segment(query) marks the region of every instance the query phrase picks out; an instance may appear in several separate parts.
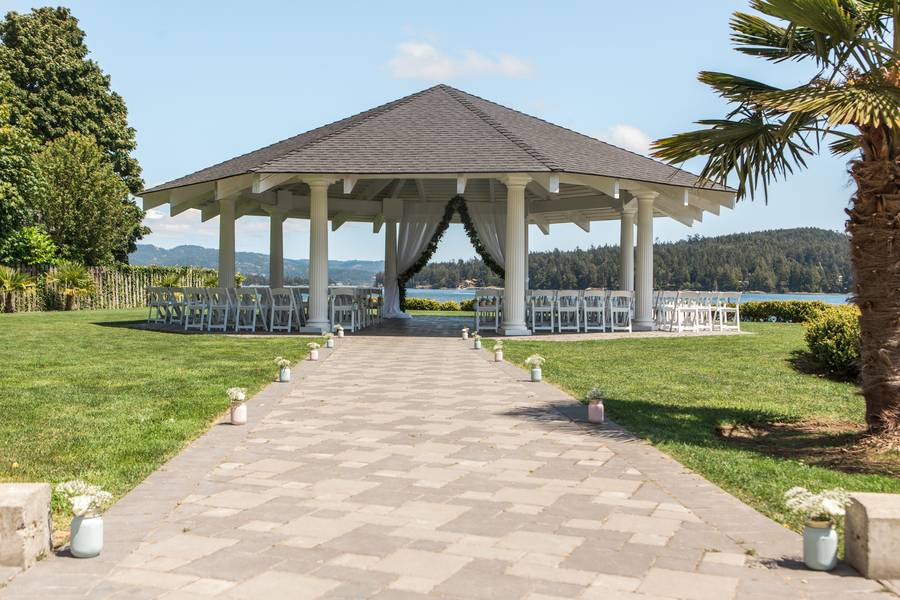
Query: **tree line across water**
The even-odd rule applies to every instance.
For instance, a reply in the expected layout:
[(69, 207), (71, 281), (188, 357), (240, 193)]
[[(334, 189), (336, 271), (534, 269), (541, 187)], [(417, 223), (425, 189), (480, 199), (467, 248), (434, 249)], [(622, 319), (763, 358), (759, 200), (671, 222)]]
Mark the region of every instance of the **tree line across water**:
[[(846, 234), (815, 228), (798, 228), (733, 234), (713, 237), (691, 236), (682, 241), (655, 243), (654, 248), (654, 272), (655, 286), (662, 289), (749, 290), (768, 292), (801, 292), (842, 293), (850, 290), (851, 278), (848, 240)], [(529, 256), (529, 284), (532, 289), (583, 289), (589, 287), (619, 288), (619, 246), (607, 245), (568, 251), (531, 252)], [(468, 285), (502, 285), (502, 281), (479, 259), (430, 263), (407, 284), (411, 287), (453, 288)]]

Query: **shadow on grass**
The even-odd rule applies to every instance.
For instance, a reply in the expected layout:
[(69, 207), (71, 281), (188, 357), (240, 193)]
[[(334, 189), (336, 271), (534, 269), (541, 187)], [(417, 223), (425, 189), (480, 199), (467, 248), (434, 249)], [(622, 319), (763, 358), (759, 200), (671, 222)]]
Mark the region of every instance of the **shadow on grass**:
[(837, 382), (846, 383), (854, 383), (858, 381), (858, 374), (852, 371), (836, 372), (830, 371), (815, 358), (809, 351), (803, 350), (794, 350), (786, 362), (796, 371), (803, 374), (815, 376)]
[(794, 460), (809, 465), (850, 473), (900, 476), (900, 457), (895, 453), (878, 453), (865, 443), (866, 433), (864, 426), (853, 422), (811, 421), (784, 422), (784, 416), (757, 410), (664, 405), (643, 401), (610, 399), (605, 402), (608, 416), (616, 421), (597, 425), (588, 423), (586, 406), (576, 402), (552, 402), (539, 407), (521, 408), (505, 412), (509, 416), (528, 419), (553, 428), (569, 422), (573, 431), (610, 440), (627, 442), (642, 438), (653, 443), (672, 443), (700, 448), (717, 449), (738, 449), (768, 457)]

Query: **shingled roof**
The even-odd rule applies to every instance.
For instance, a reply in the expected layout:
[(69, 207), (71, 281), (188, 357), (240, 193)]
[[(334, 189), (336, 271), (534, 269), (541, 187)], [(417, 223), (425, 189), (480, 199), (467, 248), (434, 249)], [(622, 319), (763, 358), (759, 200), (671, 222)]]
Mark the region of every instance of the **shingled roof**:
[[(323, 126), (149, 189), (144, 194), (250, 173), (406, 174), (545, 172), (563, 172), (602, 176), (689, 187), (698, 185), (698, 176), (442, 84), (336, 122)], [(706, 183), (705, 188), (723, 190), (728, 189)]]

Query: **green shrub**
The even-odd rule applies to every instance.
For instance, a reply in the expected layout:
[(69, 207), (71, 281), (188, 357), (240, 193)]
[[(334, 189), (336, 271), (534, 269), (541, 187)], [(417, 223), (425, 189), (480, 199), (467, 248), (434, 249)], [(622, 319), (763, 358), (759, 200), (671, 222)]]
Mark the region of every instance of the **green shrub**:
[(405, 300), (405, 306), (406, 310), (421, 310), (436, 311), (441, 310), (441, 303), (433, 299), (412, 297), (407, 297)]
[(805, 338), (811, 353), (816, 360), (833, 372), (846, 373), (857, 371), (859, 357), (860, 331), (859, 321), (861, 311), (854, 305), (830, 306), (807, 322)]
[(440, 311), (460, 311), (460, 306), (457, 302), (453, 301), (446, 301), (440, 303)]
[(460, 310), (470, 312), (474, 311), (474, 299), (468, 299), (460, 303)]
[(821, 301), (751, 301), (740, 305), (741, 320), (754, 321), (771, 321), (773, 316), (778, 322), (805, 323), (817, 317), (831, 306)]

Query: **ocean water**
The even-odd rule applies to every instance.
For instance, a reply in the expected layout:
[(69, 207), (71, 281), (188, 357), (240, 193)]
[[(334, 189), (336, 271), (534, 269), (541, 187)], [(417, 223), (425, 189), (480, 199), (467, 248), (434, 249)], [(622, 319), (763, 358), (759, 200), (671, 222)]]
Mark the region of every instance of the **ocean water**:
[[(790, 300), (821, 301), (830, 304), (842, 304), (847, 303), (849, 296), (845, 294), (823, 294), (801, 293), (786, 294), (766, 293), (743, 293), (740, 302), (755, 301)], [(430, 298), (439, 301), (453, 301), (460, 302), (464, 300), (474, 298), (474, 289), (428, 289), (406, 288), (406, 297)]]

